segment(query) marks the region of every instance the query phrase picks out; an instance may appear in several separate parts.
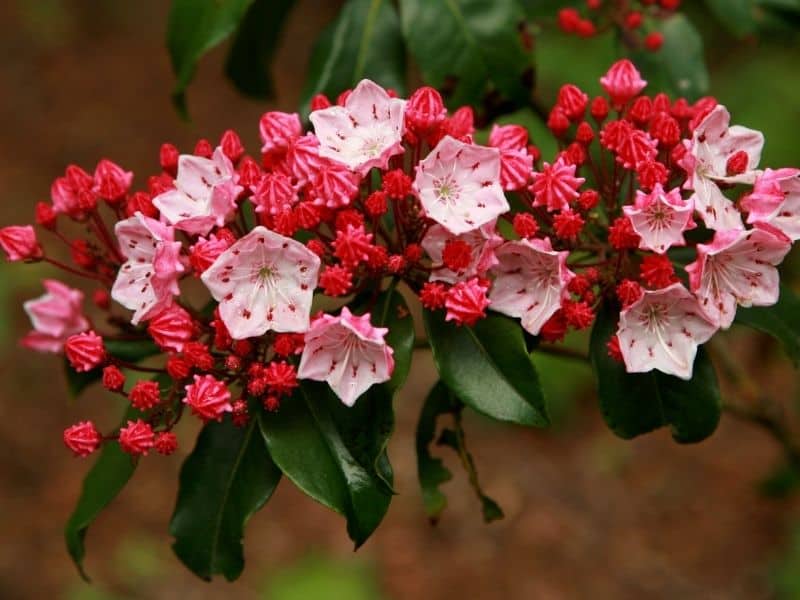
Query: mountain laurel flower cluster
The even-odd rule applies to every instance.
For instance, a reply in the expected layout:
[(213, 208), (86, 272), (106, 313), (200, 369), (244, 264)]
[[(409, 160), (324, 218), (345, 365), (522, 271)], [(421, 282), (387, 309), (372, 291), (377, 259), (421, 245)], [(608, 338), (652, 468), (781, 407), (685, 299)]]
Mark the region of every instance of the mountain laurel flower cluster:
[[(24, 304), (33, 328), (21, 341), (26, 348), (65, 355), (72, 389), (96, 381), (130, 405), (120, 428), (104, 433), (90, 420), (67, 427), (62, 440), (79, 457), (113, 444), (132, 456), (174, 453), (179, 441), (173, 430), (183, 417), (200, 419), (209, 436), (226, 422), (240, 429), (265, 420), (265, 443), (280, 469), (287, 469), (286, 437), (313, 422), (319, 426), (313, 453), (327, 448), (349, 469), (368, 464), (360, 478), (391, 496), (390, 474), (381, 462), (392, 424), (381, 420), (381, 408), (407, 375), (415, 340), (407, 302), (421, 305), (431, 348), (444, 383), (467, 404), (503, 420), (536, 424), (534, 406), (520, 397), (535, 374), (518, 383), (462, 382), (528, 364), (528, 352), (552, 348), (571, 331), (599, 329), (601, 315), (612, 323), (600, 340), (603, 358), (629, 373), (658, 372), (690, 381), (699, 347), (734, 321), (738, 307), (771, 306), (780, 299), (778, 266), (800, 235), (800, 169), (761, 169), (762, 134), (732, 122), (727, 108), (709, 96), (696, 102), (643, 93), (647, 84), (631, 61), (619, 60), (599, 80), (605, 93), (593, 98), (573, 84), (563, 85), (547, 122), (559, 149), (546, 157), (522, 125), (507, 124), (476, 132), (470, 107), (448, 112), (438, 91), (424, 86), (405, 100), (367, 79), (332, 102), (323, 95), (312, 98), (309, 132), (298, 114), (267, 112), (259, 121), (260, 152), (250, 156), (235, 132), (226, 131), (217, 145), (201, 139), (190, 153), (164, 143), (159, 154), (160, 170), (135, 188), (133, 174), (104, 158), (92, 173), (72, 164), (51, 186), (51, 201), (36, 205), (36, 224), (0, 228), (0, 244), (10, 262), (46, 263), (84, 284), (79, 288), (47, 276), (43, 295)], [(352, 433), (355, 415), (371, 415), (358, 432), (372, 431), (379, 438), (359, 441), (343, 459), (346, 443), (334, 435), (337, 425)], [(522, 364), (511, 341), (503, 349), (486, 341), (487, 328), (521, 341)], [(486, 346), (469, 361), (454, 365), (454, 357), (477, 339)], [(324, 492), (302, 472), (288, 477), (313, 496)], [(362, 541), (358, 523), (347, 526), (357, 543)], [(352, 507), (336, 508), (357, 520)]]

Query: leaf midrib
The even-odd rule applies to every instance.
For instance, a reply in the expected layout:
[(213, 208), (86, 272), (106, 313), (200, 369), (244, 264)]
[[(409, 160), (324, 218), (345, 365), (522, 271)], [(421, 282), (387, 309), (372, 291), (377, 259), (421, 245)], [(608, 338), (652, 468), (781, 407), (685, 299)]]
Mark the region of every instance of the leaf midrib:
[(222, 521), (232, 484), (248, 446), (252, 433), (255, 422), (252, 418), (246, 432), (232, 469), (228, 478), (224, 493), (220, 503), (220, 509), (215, 518), (215, 525), (213, 530), (212, 543), (210, 554), (209, 574), (213, 573), (218, 547), (219, 533), (221, 529)]

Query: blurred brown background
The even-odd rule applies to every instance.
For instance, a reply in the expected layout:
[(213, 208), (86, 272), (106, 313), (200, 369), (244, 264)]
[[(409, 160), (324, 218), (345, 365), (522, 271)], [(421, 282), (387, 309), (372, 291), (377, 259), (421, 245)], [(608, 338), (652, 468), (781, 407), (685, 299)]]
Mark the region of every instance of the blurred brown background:
[[(725, 417), (716, 436), (700, 445), (680, 447), (663, 431), (629, 443), (614, 438), (601, 423), (584, 368), (539, 361), (559, 424), (550, 433), (497, 426), (477, 418), (467, 418), (468, 440), (486, 488), (506, 511), (506, 520), (484, 526), (478, 506), (455, 460), (446, 459), (457, 477), (444, 488), (451, 502), (437, 528), (427, 524), (417, 486), (413, 433), (422, 398), (434, 379), (427, 355), (416, 355), (411, 387), (397, 400), (398, 430), (390, 448), (399, 493), (378, 533), (354, 556), (341, 519), (297, 492), (284, 480), (273, 500), (250, 522), (245, 541), (247, 565), (240, 581), (204, 583), (189, 573), (171, 553), (167, 525), (174, 501), (178, 467), (191, 446), (193, 427), (184, 430), (178, 455), (144, 459), (132, 483), (89, 531), (87, 567), (96, 585), (82, 584), (63, 547), (62, 531), (89, 463), (72, 458), (59, 442), (63, 427), (89, 416), (108, 426), (118, 417), (118, 408), (96, 391), (74, 404), (67, 401), (58, 358), (19, 351), (15, 340), (28, 329), (20, 302), (40, 293), (39, 279), (52, 271), (3, 264), (0, 269), (0, 350), (0, 599), (61, 598), (76, 600), (199, 598), (388, 598), (397, 600), (461, 598), (768, 598), (800, 589), (792, 577), (800, 563), (800, 546), (793, 533), (798, 515), (797, 498), (772, 499), (759, 492), (758, 484), (781, 461), (778, 446), (760, 430)], [(2, 224), (30, 221), (35, 201), (48, 197), (49, 183), (71, 161), (89, 169), (105, 155), (137, 173), (137, 184), (158, 168), (158, 145), (167, 140), (189, 150), (201, 135), (215, 141), (225, 128), (236, 128), (251, 151), (258, 150), (257, 119), (266, 108), (294, 109), (313, 38), (337, 10), (337, 2), (302, 0), (294, 10), (273, 70), (280, 96), (270, 106), (241, 98), (221, 76), (222, 55), (219, 51), (203, 62), (189, 94), (192, 123), (181, 122), (169, 103), (172, 78), (163, 42), (167, 1), (107, 2), (96, 0), (6, 0), (0, 6), (0, 179)], [(784, 65), (796, 80), (796, 49), (749, 46), (718, 62), (717, 92), (730, 91), (751, 125), (779, 136), (781, 129), (794, 129), (794, 141), (781, 138), (773, 156), (800, 158), (795, 150), (800, 94), (753, 64)], [(795, 401), (798, 377), (777, 349), (760, 337), (739, 333), (732, 336), (740, 358), (757, 367), (758, 380), (785, 402)], [(748, 74), (787, 116), (784, 121), (753, 121), (767, 109), (753, 109), (751, 90), (741, 90), (741, 73)]]

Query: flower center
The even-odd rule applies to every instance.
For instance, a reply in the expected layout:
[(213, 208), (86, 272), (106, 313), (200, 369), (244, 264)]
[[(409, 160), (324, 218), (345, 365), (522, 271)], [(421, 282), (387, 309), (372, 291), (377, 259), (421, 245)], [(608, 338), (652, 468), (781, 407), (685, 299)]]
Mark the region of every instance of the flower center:
[(451, 204), (453, 203), (458, 199), (460, 191), (460, 187), (452, 176), (448, 175), (434, 182), (434, 191), (439, 201), (444, 203)]

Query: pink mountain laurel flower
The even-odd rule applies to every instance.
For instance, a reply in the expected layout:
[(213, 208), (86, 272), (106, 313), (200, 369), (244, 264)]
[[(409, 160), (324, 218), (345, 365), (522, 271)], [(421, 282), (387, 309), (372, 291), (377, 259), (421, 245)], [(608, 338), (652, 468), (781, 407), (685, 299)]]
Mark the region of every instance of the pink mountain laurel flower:
[(104, 361), (106, 356), (103, 339), (93, 331), (87, 331), (82, 333), (74, 334), (67, 339), (64, 346), (66, 356), (70, 363), (73, 369), (79, 372), (87, 372), (99, 366)]
[(123, 306), (134, 311), (131, 321), (134, 325), (153, 316), (171, 304), (173, 296), (179, 294), (178, 279), (185, 269), (180, 256), (181, 243), (174, 240), (174, 228), (136, 212), (134, 216), (117, 223), (115, 229), (121, 253), (127, 260), (120, 269), (111, 291), (112, 298)]
[(83, 421), (71, 426), (64, 431), (63, 436), (64, 444), (77, 456), (84, 458), (93, 453), (100, 445), (102, 441), (102, 436), (95, 426), (91, 421)]
[[(435, 224), (429, 227), (421, 243), (422, 247), (432, 260), (430, 281), (442, 281), (453, 284), (477, 276), (485, 276), (486, 272), (498, 262), (493, 251), (503, 243), (503, 239), (496, 231), (495, 222), (492, 221), (476, 229), (456, 236), (441, 225)], [(463, 242), (470, 248), (469, 263), (462, 269), (455, 271), (447, 267), (443, 258), (446, 245), (455, 240)]]
[(387, 168), (389, 158), (403, 152), (402, 137), (404, 130), (404, 108), (407, 101), (391, 97), (382, 87), (368, 79), (364, 79), (354, 89), (342, 106), (334, 106), (312, 112), (309, 117), (320, 143), (319, 155), (340, 163), (363, 176), (373, 167)]
[(231, 162), (219, 146), (210, 159), (192, 155), (181, 155), (179, 159), (177, 177), (174, 182), (175, 189), (169, 190), (153, 198), (153, 203), (161, 212), (162, 217), (170, 224), (190, 234), (207, 235), (214, 226), (220, 227), (233, 217), (236, 206), (236, 199), (243, 188), (236, 183), (238, 177)]
[(489, 271), (495, 278), (489, 296), (493, 310), (521, 320), (521, 326), (533, 335), (538, 335), (544, 325), (559, 309), (563, 301), (569, 298), (568, 284), (576, 275), (567, 268), (566, 261), (569, 251), (554, 251), (548, 237), (544, 239), (526, 239), (506, 242), (495, 251), (499, 264)]
[(644, 290), (640, 298), (621, 310), (617, 335), (626, 370), (630, 373), (648, 372), (654, 369), (687, 380), (691, 379), (694, 361), (698, 345), (706, 343), (718, 328), (704, 313), (696, 298), (679, 282), (657, 290)]
[(21, 341), (22, 346), (41, 352), (57, 353), (62, 351), (66, 340), (72, 335), (86, 331), (89, 327), (89, 323), (83, 313), (82, 306), (84, 295), (81, 291), (71, 288), (56, 280), (46, 279), (43, 283), (46, 293), (38, 298), (26, 301), (22, 306), (32, 322), (33, 330), (24, 336)]
[(418, 166), (413, 188), (427, 216), (457, 235), (476, 229), (494, 220), (510, 208), (500, 184), (500, 151), (494, 148), (464, 143), (446, 135)]
[(689, 275), (690, 287), (710, 321), (722, 329), (728, 329), (733, 322), (737, 306), (770, 306), (776, 303), (779, 297), (779, 274), (775, 266), (781, 263), (791, 247), (791, 240), (778, 230), (769, 225), (758, 223), (750, 230), (717, 231), (711, 244), (697, 244), (697, 259), (685, 267)]
[(200, 277), (219, 305), (220, 316), (233, 338), (238, 340), (259, 336), (270, 330), (278, 332), (303, 332), (308, 331), (312, 297), (317, 285), (320, 265), (319, 257), (299, 242), (269, 230), (262, 226), (258, 226), (238, 240), (215, 261)]
[(672, 246), (682, 246), (686, 244), (682, 233), (696, 226), (691, 218), (694, 209), (692, 200), (684, 200), (681, 196), (680, 189), (674, 188), (667, 193), (658, 182), (649, 194), (637, 190), (634, 206), (623, 206), (624, 215), (628, 217), (634, 230), (640, 237), (639, 248), (663, 254)]
[[(691, 141), (684, 141), (687, 151), (680, 163), (687, 172), (687, 180), (683, 187), (694, 191), (695, 207), (708, 228), (724, 230), (742, 228), (741, 215), (734, 203), (723, 194), (718, 184), (753, 183), (758, 175), (756, 170), (764, 143), (764, 138), (761, 132), (737, 125), (729, 127), (730, 115), (724, 105), (717, 105), (694, 130)], [(729, 161), (740, 162), (732, 175), (729, 168)]]
[(529, 188), (534, 195), (533, 206), (546, 206), (548, 211), (557, 211), (569, 208), (569, 203), (579, 197), (578, 188), (585, 182), (585, 178), (575, 177), (576, 165), (566, 163), (562, 155), (553, 164), (545, 163), (541, 172), (532, 173), (533, 183)]
[(793, 241), (800, 239), (800, 169), (784, 168), (774, 170), (767, 168), (756, 180), (752, 192), (741, 201), (742, 208), (748, 212), (747, 222), (752, 224), (759, 222), (767, 223), (778, 229)]
[(194, 382), (185, 386), (186, 395), (182, 401), (191, 408), (193, 414), (205, 421), (221, 421), (225, 412), (232, 412), (231, 395), (226, 385), (211, 375), (193, 375)]
[(352, 406), (361, 395), (374, 384), (382, 383), (389, 380), (394, 370), (393, 350), (384, 339), (388, 329), (372, 326), (369, 314), (354, 316), (345, 305), (339, 316), (324, 314), (315, 319), (305, 337), (305, 343), (298, 371), (298, 378), (325, 381), (345, 405)]
[(611, 99), (612, 103), (618, 108), (623, 106), (631, 100), (643, 90), (647, 86), (647, 81), (643, 80), (639, 72), (630, 60), (626, 59), (622, 59), (613, 64), (605, 75), (600, 79), (600, 83)]
[(489, 136), (489, 146), (500, 149), (501, 168), (500, 181), (503, 189), (507, 191), (521, 190), (527, 185), (531, 177), (533, 165), (533, 157), (527, 152), (528, 131), (519, 125), (494, 125)]

